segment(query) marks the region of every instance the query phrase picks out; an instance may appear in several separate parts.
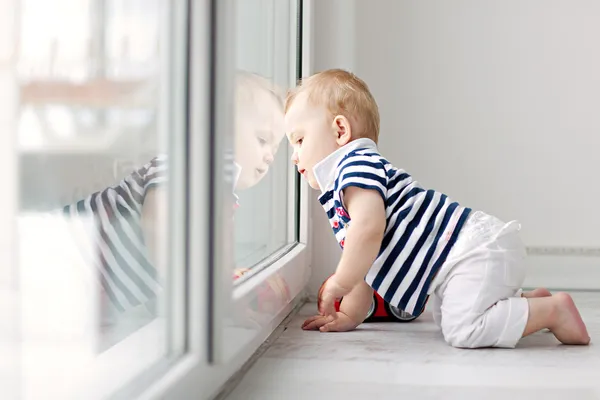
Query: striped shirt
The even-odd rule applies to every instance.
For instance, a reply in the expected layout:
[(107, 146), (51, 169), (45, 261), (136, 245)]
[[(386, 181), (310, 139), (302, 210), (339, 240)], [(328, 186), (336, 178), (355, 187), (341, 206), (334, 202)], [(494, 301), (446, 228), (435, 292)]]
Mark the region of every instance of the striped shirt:
[[(165, 182), (167, 178), (167, 159), (157, 157), (125, 178), (117, 185), (95, 193), (62, 209), (63, 215), (69, 218), (69, 225), (78, 246), (88, 265), (92, 266), (104, 292), (117, 310), (124, 311), (154, 299), (161, 289), (156, 268), (150, 261), (144, 239), (141, 221), (142, 209), (146, 195), (150, 189)], [(92, 229), (85, 225), (92, 220)]]
[(338, 243), (343, 249), (347, 229), (352, 220), (343, 203), (343, 189), (353, 186), (375, 191), (381, 195), (385, 205), (386, 225), (384, 236), (378, 256), (364, 279), (387, 303), (416, 316), (422, 313), (432, 288), (431, 283), (443, 264), (471, 210), (461, 206), (442, 193), (424, 189), (406, 172), (393, 166), (379, 153), (375, 143), (369, 139), (358, 139), (340, 149), (315, 166), (314, 173), (322, 192), (319, 200), (326, 212)]

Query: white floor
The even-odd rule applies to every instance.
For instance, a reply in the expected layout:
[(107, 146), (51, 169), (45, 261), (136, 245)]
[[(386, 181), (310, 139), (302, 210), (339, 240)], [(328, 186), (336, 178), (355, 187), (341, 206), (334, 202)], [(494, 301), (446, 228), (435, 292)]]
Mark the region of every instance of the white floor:
[(575, 400), (600, 399), (600, 293), (573, 293), (592, 338), (592, 345), (583, 347), (560, 345), (551, 334), (542, 332), (523, 339), (515, 350), (497, 349), (463, 350), (453, 348), (445, 344), (430, 315), (426, 313), (410, 324), (389, 323), (363, 324), (355, 332), (341, 333), (304, 332), (300, 327), (305, 317), (314, 314), (316, 304), (306, 304), (290, 323), (285, 331), (252, 367), (237, 387), (227, 398), (231, 400), (336, 399), (442, 399), (446, 400), (491, 399), (507, 399), (514, 400), (538, 398), (546, 400), (560, 399)]

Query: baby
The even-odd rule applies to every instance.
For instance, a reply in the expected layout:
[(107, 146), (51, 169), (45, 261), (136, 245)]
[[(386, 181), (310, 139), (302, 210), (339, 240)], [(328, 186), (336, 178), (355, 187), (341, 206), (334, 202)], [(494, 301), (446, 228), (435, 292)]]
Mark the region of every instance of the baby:
[[(514, 348), (521, 338), (547, 327), (561, 343), (587, 345), (590, 340), (586, 327), (570, 295), (565, 293), (550, 294), (545, 288), (521, 295), (520, 289), (525, 277), (525, 248), (519, 236), (520, 225), (515, 221), (505, 223), (490, 215), (461, 205), (440, 192), (424, 189), (405, 171), (394, 166), (380, 154), (377, 145), (379, 130), (378, 107), (366, 84), (351, 73), (340, 70), (328, 70), (307, 78), (287, 96), (285, 122), (289, 141), (293, 147), (292, 161), (311, 187), (322, 191), (319, 199), (329, 219), (336, 238), (344, 252), (335, 273), (324, 285), (318, 315), (305, 321), (303, 329), (327, 331), (348, 331), (358, 326), (368, 313), (373, 289), (387, 302), (415, 316), (422, 314), (429, 297), (432, 297), (434, 318), (449, 345), (461, 348), (499, 347)], [(333, 302), (343, 296), (344, 300), (337, 314)]]

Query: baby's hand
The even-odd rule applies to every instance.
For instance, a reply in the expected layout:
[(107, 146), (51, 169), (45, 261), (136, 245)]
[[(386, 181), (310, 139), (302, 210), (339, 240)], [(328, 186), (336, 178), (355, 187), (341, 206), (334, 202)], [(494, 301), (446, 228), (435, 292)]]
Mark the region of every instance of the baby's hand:
[(317, 315), (309, 318), (303, 323), (302, 328), (304, 330), (319, 330), (322, 332), (342, 332), (354, 330), (359, 324), (354, 321), (345, 314), (337, 311), (335, 319), (331, 316)]
[(318, 310), (321, 315), (335, 319), (338, 313), (336, 315), (335, 305), (335, 301), (340, 299), (351, 292), (351, 288), (343, 288), (337, 281), (335, 273), (325, 283), (321, 293), (320, 294), (320, 298), (318, 302)]

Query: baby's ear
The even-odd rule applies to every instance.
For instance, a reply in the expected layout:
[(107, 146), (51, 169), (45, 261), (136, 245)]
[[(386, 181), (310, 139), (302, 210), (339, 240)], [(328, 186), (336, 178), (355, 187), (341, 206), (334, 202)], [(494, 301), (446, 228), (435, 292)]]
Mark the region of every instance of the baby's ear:
[(333, 123), (333, 128), (337, 136), (336, 140), (341, 147), (351, 141), (352, 137), (351, 126), (349, 121), (344, 115), (339, 115), (334, 118)]

